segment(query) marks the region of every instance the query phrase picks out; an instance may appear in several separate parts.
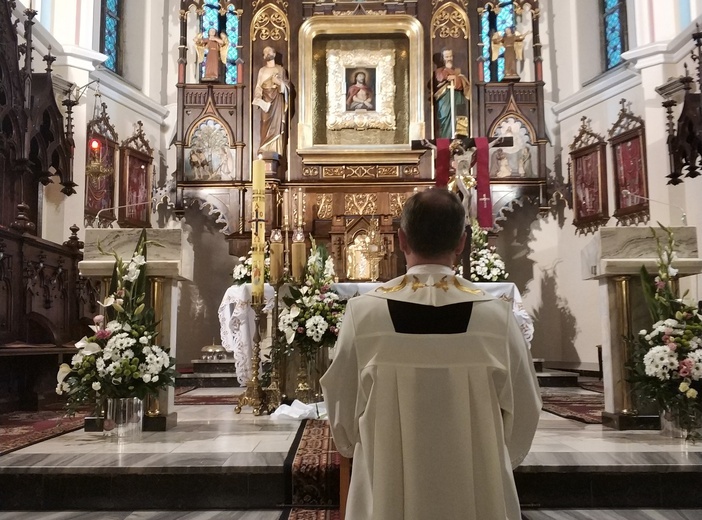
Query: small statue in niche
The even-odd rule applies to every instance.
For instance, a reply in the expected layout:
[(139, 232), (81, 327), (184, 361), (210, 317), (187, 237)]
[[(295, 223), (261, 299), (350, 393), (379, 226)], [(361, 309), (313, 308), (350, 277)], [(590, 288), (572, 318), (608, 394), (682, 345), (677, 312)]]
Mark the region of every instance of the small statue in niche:
[(503, 34), (499, 32), (494, 33), (491, 40), (491, 57), (492, 61), (497, 61), (500, 51), (504, 47), (504, 78), (508, 80), (519, 80), (519, 76), (517, 70), (517, 61), (521, 62), (524, 58), (523, 49), (523, 42), (527, 34), (522, 34), (515, 31), (513, 27), (507, 27)]
[(285, 149), (285, 133), (290, 85), (285, 69), (275, 62), (276, 52), (272, 47), (266, 47), (263, 51), (265, 64), (259, 70), (254, 91), (253, 105), (261, 108), (259, 153), (272, 152), (282, 156)]
[(464, 117), (467, 121), (468, 107), (467, 99), (470, 94), (470, 84), (468, 78), (462, 74), (460, 68), (454, 68), (453, 50), (445, 49), (441, 53), (441, 65), (435, 69), (433, 76), (433, 94), (435, 105), (436, 118), (435, 137), (440, 138), (452, 138), (456, 132), (456, 122), (459, 117)]
[(226, 64), (229, 41), (227, 35), (223, 32), (218, 36), (215, 28), (210, 28), (207, 35), (203, 33), (197, 35), (194, 40), (196, 48), (198, 66), (205, 60), (205, 69), (201, 79), (204, 81), (220, 81), (220, 62)]

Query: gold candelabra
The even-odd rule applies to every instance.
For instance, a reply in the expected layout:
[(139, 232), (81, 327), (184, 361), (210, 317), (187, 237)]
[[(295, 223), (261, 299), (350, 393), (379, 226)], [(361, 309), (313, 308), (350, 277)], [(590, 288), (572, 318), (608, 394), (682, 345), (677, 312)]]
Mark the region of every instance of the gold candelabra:
[(258, 416), (265, 411), (271, 412), (270, 406), (266, 401), (266, 395), (261, 386), (259, 379), (259, 373), (261, 360), (260, 355), (260, 350), (261, 340), (260, 329), (261, 317), (264, 305), (262, 299), (254, 297), (252, 305), (255, 314), (254, 319), (255, 326), (254, 329), (251, 368), (252, 373), (251, 378), (247, 384), (246, 391), (244, 395), (235, 407), (235, 412), (239, 414), (244, 406), (251, 406), (254, 415)]

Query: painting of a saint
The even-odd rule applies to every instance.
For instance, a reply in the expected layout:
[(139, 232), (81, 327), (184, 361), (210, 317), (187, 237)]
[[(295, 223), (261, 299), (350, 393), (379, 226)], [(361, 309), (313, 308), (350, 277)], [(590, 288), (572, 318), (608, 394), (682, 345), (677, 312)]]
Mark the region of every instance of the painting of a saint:
[(371, 69), (360, 71), (347, 71), (347, 83), (349, 86), (347, 90), (346, 101), (346, 111), (375, 111), (375, 103), (374, 92), (370, 85), (374, 84), (374, 71)]

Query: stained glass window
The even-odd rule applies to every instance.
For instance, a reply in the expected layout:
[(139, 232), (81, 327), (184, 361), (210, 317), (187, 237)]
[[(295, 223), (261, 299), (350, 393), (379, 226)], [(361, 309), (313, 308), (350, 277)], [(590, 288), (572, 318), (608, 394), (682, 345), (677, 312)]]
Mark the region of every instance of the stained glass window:
[(625, 0), (602, 0), (603, 14), (603, 27), (605, 63), (606, 69), (610, 69), (618, 65), (622, 62), (622, 53), (627, 50), (626, 4)]
[(121, 27), (120, 18), (122, 6), (122, 0), (102, 0), (101, 47), (101, 52), (108, 57), (103, 66), (116, 73), (121, 73), (120, 46), (120, 35)]
[[(234, 6), (230, 4), (226, 11), (222, 11), (218, 2), (207, 1), (204, 6), (204, 11), (201, 18), (201, 30), (206, 35), (212, 27), (219, 34), (225, 31), (228, 41), (225, 69), (225, 84), (234, 84), (238, 83), (237, 67), (237, 61), (239, 57), (239, 50), (237, 46), (239, 40), (240, 22), (239, 17)], [(202, 62), (200, 72), (200, 77), (203, 77), (205, 69), (205, 61)]]
[(491, 37), (497, 32), (503, 33), (506, 28), (515, 26), (515, 14), (513, 1), (509, 0), (500, 3), (494, 8), (489, 4), (483, 12), (481, 19), (481, 35), (484, 77), (486, 82), (495, 81), (501, 81), (504, 76), (504, 49), (501, 50), (496, 61), (491, 61)]

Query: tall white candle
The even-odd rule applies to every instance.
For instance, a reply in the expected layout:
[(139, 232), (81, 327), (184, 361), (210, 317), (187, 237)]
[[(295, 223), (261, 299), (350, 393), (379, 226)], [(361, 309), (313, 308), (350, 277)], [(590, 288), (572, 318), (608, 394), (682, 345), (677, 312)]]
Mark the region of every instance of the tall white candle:
[(252, 217), (251, 221), (252, 239), (252, 298), (255, 303), (263, 303), (264, 275), (265, 266), (264, 261), (265, 239), (265, 162), (261, 159), (253, 160), (252, 167)]

